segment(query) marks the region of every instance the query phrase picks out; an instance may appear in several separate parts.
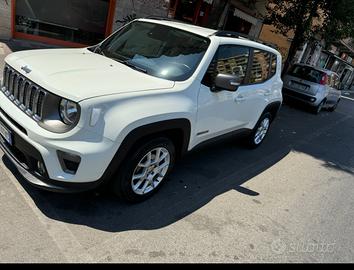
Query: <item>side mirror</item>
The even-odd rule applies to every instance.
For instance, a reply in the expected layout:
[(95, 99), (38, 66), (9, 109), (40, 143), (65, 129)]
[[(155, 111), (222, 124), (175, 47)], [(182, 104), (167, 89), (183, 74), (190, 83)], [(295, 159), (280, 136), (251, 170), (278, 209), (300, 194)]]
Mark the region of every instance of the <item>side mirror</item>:
[(213, 88), (213, 92), (221, 91), (224, 90), (233, 92), (237, 91), (238, 87), (241, 85), (240, 80), (241, 82), (241, 78), (240, 77), (236, 75), (222, 74), (218, 74), (215, 79), (215, 82)]

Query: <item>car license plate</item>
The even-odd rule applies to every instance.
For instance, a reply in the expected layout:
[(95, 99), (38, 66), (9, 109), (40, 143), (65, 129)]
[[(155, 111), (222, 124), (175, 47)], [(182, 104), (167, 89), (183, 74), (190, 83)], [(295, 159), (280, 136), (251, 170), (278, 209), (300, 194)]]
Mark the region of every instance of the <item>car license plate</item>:
[(12, 145), (12, 136), (11, 131), (9, 131), (0, 121), (0, 133), (3, 138), (8, 144)]
[(307, 86), (295, 83), (294, 82), (293, 86), (298, 89), (304, 91), (305, 91), (309, 88)]

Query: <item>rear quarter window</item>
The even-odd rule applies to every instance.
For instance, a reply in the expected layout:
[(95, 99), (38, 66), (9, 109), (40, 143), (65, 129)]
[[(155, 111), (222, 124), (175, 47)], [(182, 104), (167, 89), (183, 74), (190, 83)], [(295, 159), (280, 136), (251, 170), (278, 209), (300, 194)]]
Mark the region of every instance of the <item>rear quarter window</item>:
[(270, 64), (271, 54), (267, 52), (255, 49), (254, 51), (252, 69), (251, 67), (250, 82), (252, 84), (265, 82), (269, 77), (270, 73)]
[(265, 82), (276, 74), (277, 66), (277, 57), (275, 54), (265, 51), (257, 49), (254, 49), (253, 58), (253, 62), (250, 73), (249, 83), (252, 84), (256, 84)]

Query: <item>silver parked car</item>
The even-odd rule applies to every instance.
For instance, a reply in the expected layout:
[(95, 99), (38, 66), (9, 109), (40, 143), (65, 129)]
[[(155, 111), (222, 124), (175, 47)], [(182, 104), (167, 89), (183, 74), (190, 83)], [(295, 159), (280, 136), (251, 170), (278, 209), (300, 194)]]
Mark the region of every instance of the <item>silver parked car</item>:
[(303, 64), (297, 64), (292, 67), (283, 80), (284, 82), (283, 94), (285, 98), (291, 98), (305, 103), (311, 106), (314, 113), (317, 114), (324, 108), (334, 111), (336, 109), (341, 97), (341, 92), (339, 89), (340, 82), (339, 77), (335, 72)]

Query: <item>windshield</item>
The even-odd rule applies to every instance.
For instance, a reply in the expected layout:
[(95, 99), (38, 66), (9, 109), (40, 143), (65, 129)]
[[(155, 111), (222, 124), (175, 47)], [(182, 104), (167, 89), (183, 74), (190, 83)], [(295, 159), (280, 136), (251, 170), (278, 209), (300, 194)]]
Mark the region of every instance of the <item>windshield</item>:
[(135, 68), (140, 71), (143, 71), (150, 75), (169, 80), (178, 81), (183, 81), (189, 78), (193, 74), (204, 55), (210, 43), (209, 39), (182, 30), (158, 24), (136, 21), (128, 25), (105, 41), (100, 47), (99, 52), (105, 56), (116, 60)]
[(323, 72), (310, 67), (304, 66), (294, 66), (294, 67), (290, 73), (290, 75), (312, 82), (316, 83), (320, 83), (324, 75), (324, 73)]

